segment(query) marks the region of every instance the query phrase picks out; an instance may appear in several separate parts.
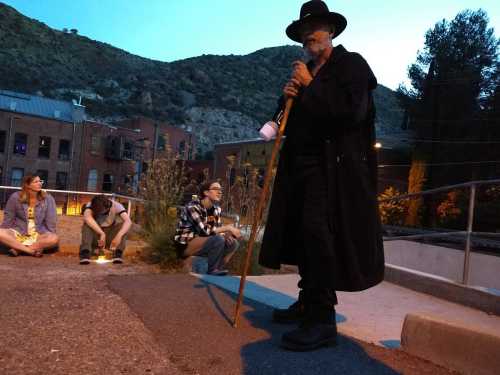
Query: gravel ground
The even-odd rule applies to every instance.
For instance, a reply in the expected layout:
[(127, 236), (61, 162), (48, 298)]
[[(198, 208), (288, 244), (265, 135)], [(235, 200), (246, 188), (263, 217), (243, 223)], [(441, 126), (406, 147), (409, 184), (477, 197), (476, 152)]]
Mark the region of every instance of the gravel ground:
[(79, 266), (76, 257), (46, 256), (40, 259), (24, 256), (13, 258), (1, 255), (0, 260), (0, 374), (175, 374), (179, 372), (167, 358), (149, 331), (121, 298), (108, 289), (106, 279), (107, 275), (129, 275), (155, 272), (154, 268), (140, 264)]

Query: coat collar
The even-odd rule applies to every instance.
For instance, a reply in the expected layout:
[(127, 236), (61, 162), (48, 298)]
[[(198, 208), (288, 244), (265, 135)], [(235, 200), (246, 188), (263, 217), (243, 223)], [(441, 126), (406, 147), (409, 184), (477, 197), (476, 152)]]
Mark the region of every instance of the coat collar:
[[(321, 68), (317, 75), (320, 75), (320, 72), (323, 71), (326, 66), (330, 67), (331, 66), (339, 62), (348, 52), (342, 45), (337, 45), (339, 46), (334, 47), (329, 58)], [(310, 71), (312, 67), (312, 61), (307, 64), (307, 65), (309, 69)]]
[(328, 65), (330, 65), (338, 63), (348, 52), (343, 45), (339, 45), (335, 47), (334, 47), (329, 59), (327, 62)]

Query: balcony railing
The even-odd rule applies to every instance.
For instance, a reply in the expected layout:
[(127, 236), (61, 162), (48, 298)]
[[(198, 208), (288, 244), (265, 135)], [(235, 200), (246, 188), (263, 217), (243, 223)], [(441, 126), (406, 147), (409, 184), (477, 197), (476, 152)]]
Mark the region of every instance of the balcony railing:
[(468, 206), (466, 228), (462, 231), (457, 230), (453, 231), (421, 230), (422, 233), (400, 236), (388, 237), (384, 237), (384, 241), (405, 240), (411, 240), (433, 238), (441, 238), (454, 239), (465, 236), (465, 241), (462, 278), (461, 283), (465, 285), (469, 284), (471, 249), (472, 238), (475, 236), (494, 238), (500, 238), (500, 233), (494, 232), (478, 232), (473, 230), (474, 216), (476, 204), (476, 193), (479, 186), (497, 185), (500, 184), (500, 179), (495, 179), (491, 180), (486, 180), (474, 181), (437, 188), (415, 193), (401, 195), (379, 200), (379, 203), (399, 201), (415, 198), (419, 198), (425, 196), (458, 189), (469, 189)]

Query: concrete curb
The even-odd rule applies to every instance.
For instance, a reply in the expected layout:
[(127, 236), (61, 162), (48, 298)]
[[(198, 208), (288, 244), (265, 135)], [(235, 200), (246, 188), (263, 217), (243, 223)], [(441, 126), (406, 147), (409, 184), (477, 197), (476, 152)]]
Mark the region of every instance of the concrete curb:
[(456, 370), (464, 374), (479, 375), (498, 375), (500, 370), (500, 332), (487, 332), (463, 323), (450, 322), (428, 315), (422, 315), (408, 314), (405, 319), (401, 335), (402, 348), (410, 354), (430, 361), (443, 367)]
[(480, 310), (491, 314), (500, 315), (500, 296), (494, 294), (485, 289), (464, 285), (442, 277), (389, 264), (385, 265), (385, 280), (391, 283), (396, 284), (415, 291), (431, 295), (436, 297)]

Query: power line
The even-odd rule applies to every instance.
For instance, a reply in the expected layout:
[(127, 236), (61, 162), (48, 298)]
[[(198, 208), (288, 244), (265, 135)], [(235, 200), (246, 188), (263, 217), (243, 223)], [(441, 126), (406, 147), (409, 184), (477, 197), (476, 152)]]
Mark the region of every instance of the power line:
[[(500, 160), (495, 160), (497, 161), (489, 161), (467, 162), (459, 162), (437, 163), (422, 163), (426, 166), (449, 166), (470, 165), (491, 164), (500, 164)], [(411, 167), (412, 164), (381, 164), (383, 165), (378, 165), (378, 168), (397, 167)]]
[(385, 136), (381, 136), (377, 139), (381, 140), (386, 139), (391, 139), (410, 142), (427, 143), (438, 143), (461, 144), (500, 144), (500, 140), (486, 141), (471, 141), (473, 140), (468, 141), (446, 140), (423, 139), (404, 138), (400, 138), (395, 136), (391, 136), (383, 135)]

